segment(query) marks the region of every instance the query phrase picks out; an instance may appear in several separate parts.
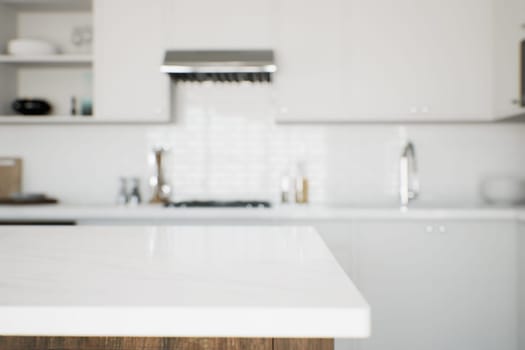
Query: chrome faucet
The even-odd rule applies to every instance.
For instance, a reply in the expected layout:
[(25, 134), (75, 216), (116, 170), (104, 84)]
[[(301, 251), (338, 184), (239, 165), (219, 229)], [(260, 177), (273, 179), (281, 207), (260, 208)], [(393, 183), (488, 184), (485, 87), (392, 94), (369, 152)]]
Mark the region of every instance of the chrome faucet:
[(416, 199), (419, 194), (419, 184), (417, 170), (415, 148), (412, 142), (408, 140), (401, 154), (400, 161), (400, 178), (399, 185), (400, 203), (402, 208), (406, 208), (411, 200)]

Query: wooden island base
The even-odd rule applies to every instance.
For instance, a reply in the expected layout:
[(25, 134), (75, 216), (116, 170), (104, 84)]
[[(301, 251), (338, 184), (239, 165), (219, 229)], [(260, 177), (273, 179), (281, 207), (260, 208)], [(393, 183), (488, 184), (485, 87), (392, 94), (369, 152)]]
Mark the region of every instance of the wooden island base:
[(22, 337), (2, 336), (0, 340), (0, 350), (334, 350), (334, 339), (296, 339), (274, 338), (169, 338), (147, 337)]

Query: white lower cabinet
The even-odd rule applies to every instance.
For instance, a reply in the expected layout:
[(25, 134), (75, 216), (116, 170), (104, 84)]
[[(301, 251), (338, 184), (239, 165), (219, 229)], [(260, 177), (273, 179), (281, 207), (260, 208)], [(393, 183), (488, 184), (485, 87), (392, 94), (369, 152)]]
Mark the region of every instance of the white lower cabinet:
[(352, 233), (352, 223), (349, 221), (342, 221), (340, 222), (316, 222), (313, 224), (323, 239), (325, 243), (349, 277), (353, 279), (355, 278), (354, 271), (355, 273), (355, 257), (352, 253), (353, 241), (354, 236)]
[(511, 222), (487, 221), (445, 221), (435, 222), (413, 221), (356, 222), (352, 235), (355, 282), (372, 307), (372, 338), (358, 342), (358, 349), (366, 350), (419, 349), (459, 349), (499, 349), (504, 350), (517, 349), (517, 334), (516, 235), (515, 224)]

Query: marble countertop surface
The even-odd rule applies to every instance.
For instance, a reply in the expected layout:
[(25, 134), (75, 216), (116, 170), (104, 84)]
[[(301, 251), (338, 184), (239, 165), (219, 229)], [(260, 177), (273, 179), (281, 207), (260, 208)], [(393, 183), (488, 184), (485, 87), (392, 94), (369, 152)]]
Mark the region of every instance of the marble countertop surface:
[(359, 205), (337, 206), (312, 205), (278, 206), (268, 209), (262, 208), (221, 208), (165, 208), (160, 206), (144, 205), (136, 207), (61, 205), (22, 206), (0, 206), (0, 221), (33, 220), (70, 220), (83, 222), (144, 221), (150, 220), (167, 221), (181, 220), (186, 221), (206, 219), (213, 220), (271, 220), (275, 221), (306, 220), (348, 220), (371, 219), (473, 219), (506, 220), (525, 219), (525, 208), (507, 207), (494, 207), (474, 205), (421, 205), (417, 203), (405, 211), (394, 205)]
[(367, 303), (336, 261), (315, 230), (308, 227), (241, 227), (187, 226), (153, 227), (91, 226), (69, 227), (23, 227), (5, 226), (0, 228), (0, 335), (106, 336), (237, 337), (331, 337), (356, 338), (367, 337), (370, 332), (370, 310)]

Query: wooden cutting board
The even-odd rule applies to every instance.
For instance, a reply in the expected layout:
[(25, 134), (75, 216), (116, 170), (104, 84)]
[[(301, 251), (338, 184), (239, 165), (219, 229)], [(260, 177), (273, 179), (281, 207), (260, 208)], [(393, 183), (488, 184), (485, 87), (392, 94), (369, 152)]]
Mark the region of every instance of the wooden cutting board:
[(21, 192), (22, 178), (22, 159), (18, 158), (10, 158), (0, 157), (0, 198), (8, 198), (11, 194)]

